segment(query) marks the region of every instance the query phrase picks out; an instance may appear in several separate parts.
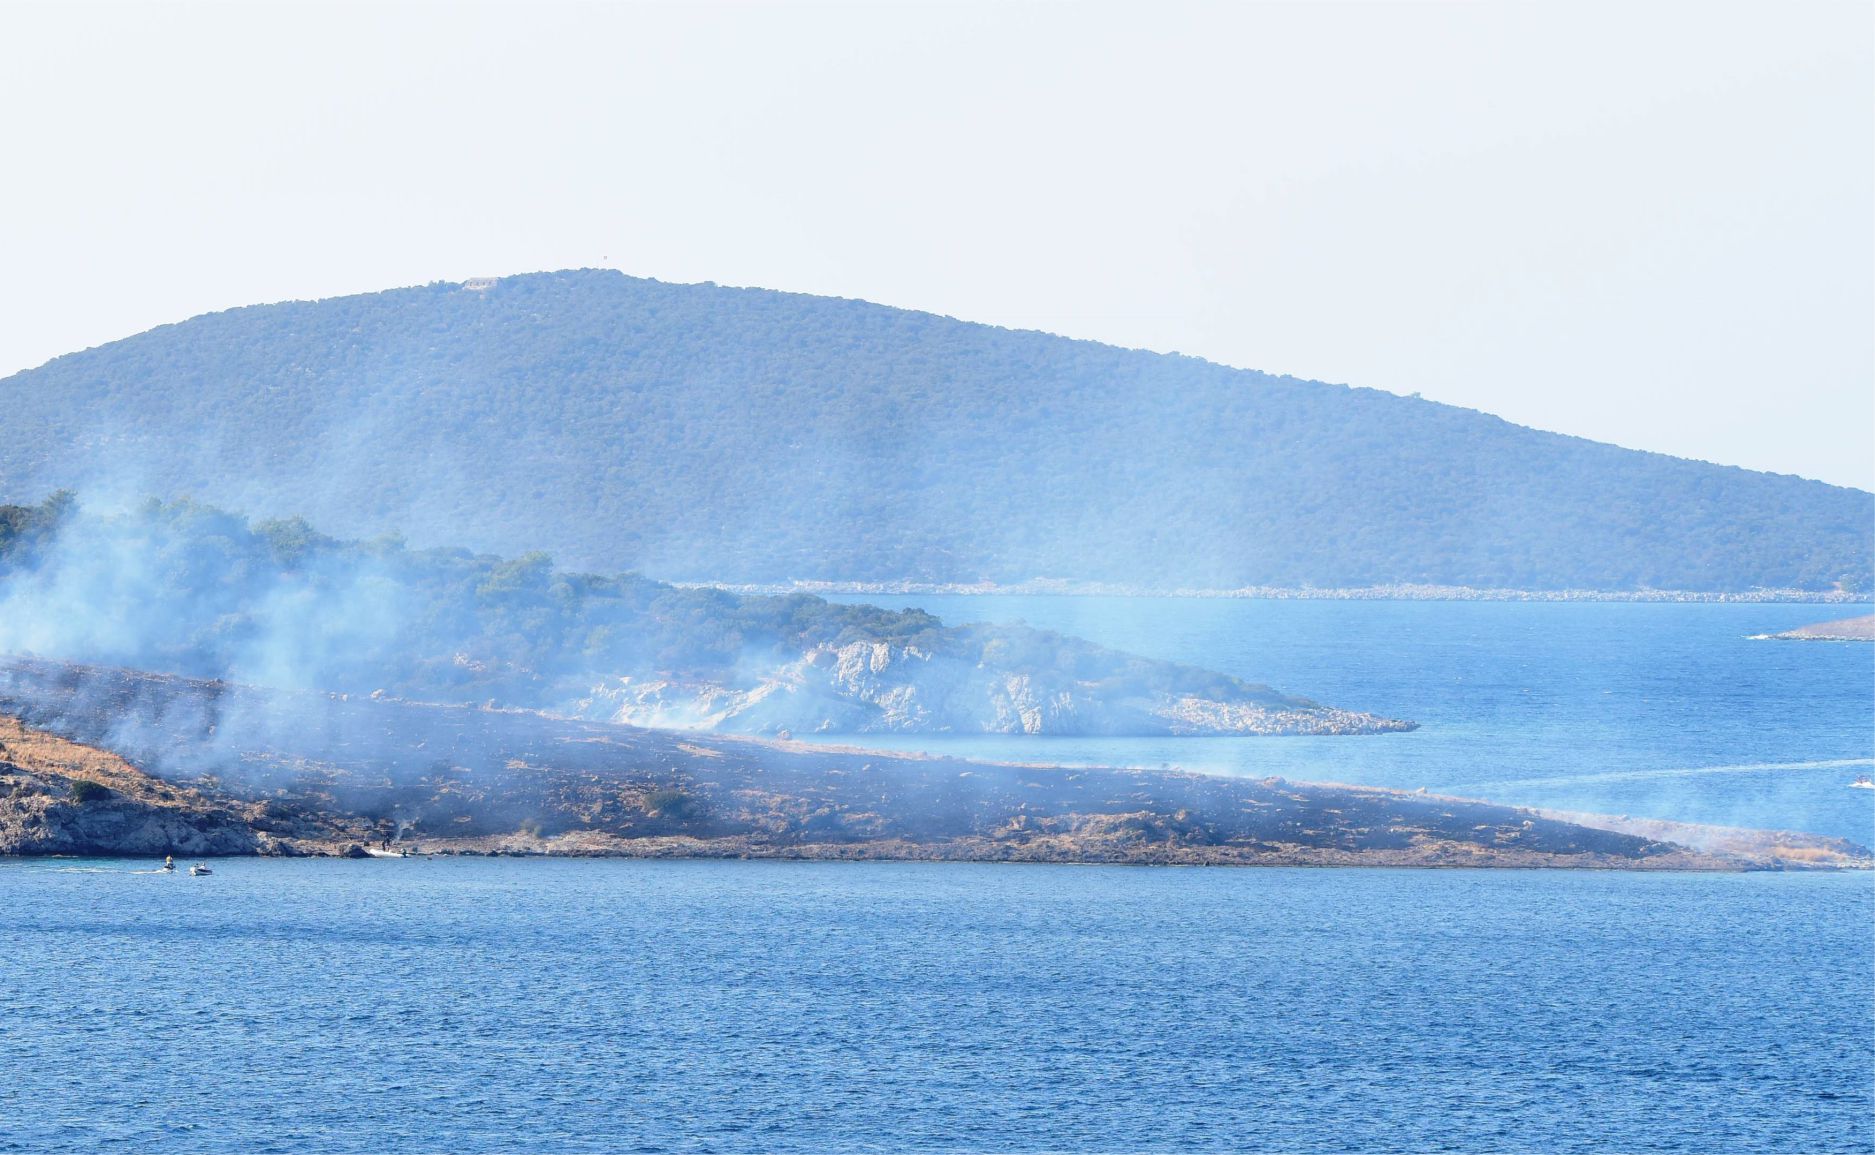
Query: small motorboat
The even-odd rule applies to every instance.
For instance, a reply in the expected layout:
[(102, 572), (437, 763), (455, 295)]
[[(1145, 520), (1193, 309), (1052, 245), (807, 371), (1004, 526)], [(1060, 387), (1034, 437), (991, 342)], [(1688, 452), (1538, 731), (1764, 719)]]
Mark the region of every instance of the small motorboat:
[(213, 873), (210, 867), (203, 863), (198, 863), (190, 866), (189, 873), (192, 876), (199, 876), (210, 875)]
[(1859, 776), (1849, 784), (1851, 788), (1871, 789), (1875, 789), (1875, 780), (1872, 780), (1870, 776), (1865, 774)]

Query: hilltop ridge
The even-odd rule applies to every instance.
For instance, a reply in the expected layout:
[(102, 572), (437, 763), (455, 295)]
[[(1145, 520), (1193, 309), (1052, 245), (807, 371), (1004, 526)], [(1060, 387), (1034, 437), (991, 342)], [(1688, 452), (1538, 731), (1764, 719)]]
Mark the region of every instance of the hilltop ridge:
[(62, 486), (195, 496), (267, 515), (298, 514), (353, 537), (403, 529), (414, 541), (509, 553), (544, 548), (567, 566), (681, 580), (1015, 582), (1041, 577), (1168, 588), (1451, 586), (1476, 588), (1723, 591), (1875, 587), (1875, 495), (1790, 477), (1677, 459), (1520, 427), (1489, 415), (1371, 389), (1350, 388), (842, 299), (635, 279), (604, 270), (574, 270), (225, 310), (72, 354), (0, 381), (10, 432), (0, 443), (0, 489), (25, 498)]

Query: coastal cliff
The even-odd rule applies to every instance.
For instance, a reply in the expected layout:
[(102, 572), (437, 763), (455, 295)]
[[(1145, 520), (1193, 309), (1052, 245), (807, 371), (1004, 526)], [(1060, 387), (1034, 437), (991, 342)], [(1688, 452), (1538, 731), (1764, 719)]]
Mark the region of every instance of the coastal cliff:
[(0, 713), (0, 854), (47, 855), (238, 855), (260, 853), (267, 845), (249, 825), (249, 808), (199, 788), (166, 782), (141, 772), (113, 754), (20, 725), (17, 719)]

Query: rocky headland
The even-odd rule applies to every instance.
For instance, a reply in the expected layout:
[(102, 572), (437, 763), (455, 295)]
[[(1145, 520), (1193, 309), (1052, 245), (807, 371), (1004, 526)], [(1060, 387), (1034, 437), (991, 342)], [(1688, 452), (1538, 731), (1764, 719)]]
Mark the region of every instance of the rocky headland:
[(251, 826), (252, 810), (211, 787), (172, 783), (144, 773), (114, 754), (22, 725), (16, 718), (0, 713), (0, 853), (22, 855), (239, 855), (260, 853), (271, 847)]
[(0, 673), (0, 853), (124, 855), (468, 853), (1276, 865), (1400, 865), (1712, 869), (1865, 867), (1868, 852), (1833, 840), (1784, 835), (1702, 850), (1666, 837), (1482, 802), (1362, 787), (1121, 769), (980, 763), (757, 738), (667, 731), (515, 711), (276, 691), (113, 669), (12, 661)]

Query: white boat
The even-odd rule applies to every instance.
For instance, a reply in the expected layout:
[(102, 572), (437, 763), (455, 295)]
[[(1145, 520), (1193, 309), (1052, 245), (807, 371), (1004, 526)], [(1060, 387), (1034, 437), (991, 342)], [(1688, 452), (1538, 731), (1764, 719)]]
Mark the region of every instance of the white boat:
[(205, 864), (199, 863), (190, 867), (189, 872), (191, 876), (199, 876), (212, 874), (212, 869)]
[(1875, 789), (1875, 781), (1868, 775), (1861, 775), (1848, 785), (1852, 788), (1871, 789)]

